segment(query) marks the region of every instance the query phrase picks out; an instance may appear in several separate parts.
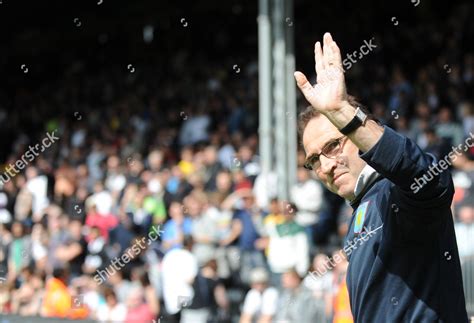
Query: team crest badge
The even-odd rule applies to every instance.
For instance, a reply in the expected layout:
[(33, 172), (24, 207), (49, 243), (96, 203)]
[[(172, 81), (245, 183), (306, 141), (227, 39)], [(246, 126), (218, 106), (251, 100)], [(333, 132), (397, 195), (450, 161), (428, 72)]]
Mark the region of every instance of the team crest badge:
[(354, 232), (355, 234), (359, 234), (361, 232), (364, 225), (365, 216), (366, 214), (369, 203), (369, 201), (368, 201), (366, 202), (365, 202), (358, 207), (356, 211), (356, 215), (354, 227)]

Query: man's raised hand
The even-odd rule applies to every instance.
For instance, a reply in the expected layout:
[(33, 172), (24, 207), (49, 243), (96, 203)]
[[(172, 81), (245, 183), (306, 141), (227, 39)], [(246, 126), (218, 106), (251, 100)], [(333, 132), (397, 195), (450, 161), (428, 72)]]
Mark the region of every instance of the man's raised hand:
[(347, 99), (347, 95), (345, 83), (340, 50), (336, 43), (332, 38), (330, 33), (325, 33), (323, 40), (324, 44), (322, 49), (320, 42), (316, 42), (315, 47), (315, 68), (317, 76), (317, 84), (313, 87), (302, 72), (296, 71), (294, 75), (298, 86), (307, 100), (315, 109), (324, 114), (328, 114), (332, 112), (337, 112), (342, 106)]

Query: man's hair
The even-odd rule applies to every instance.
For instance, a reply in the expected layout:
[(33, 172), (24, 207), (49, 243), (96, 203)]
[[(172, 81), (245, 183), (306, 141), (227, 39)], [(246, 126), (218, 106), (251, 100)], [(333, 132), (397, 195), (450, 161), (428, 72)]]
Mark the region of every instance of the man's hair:
[[(299, 114), (298, 119), (297, 128), (298, 126), (298, 134), (302, 141), (303, 133), (307, 125), (312, 119), (317, 117), (322, 114), (319, 112), (310, 105), (305, 108), (306, 109)], [(368, 117), (368, 119), (376, 121), (378, 124), (382, 125), (382, 123), (369, 112), (367, 108), (358, 102), (355, 97), (348, 95), (347, 100), (351, 106), (355, 107), (359, 107)]]

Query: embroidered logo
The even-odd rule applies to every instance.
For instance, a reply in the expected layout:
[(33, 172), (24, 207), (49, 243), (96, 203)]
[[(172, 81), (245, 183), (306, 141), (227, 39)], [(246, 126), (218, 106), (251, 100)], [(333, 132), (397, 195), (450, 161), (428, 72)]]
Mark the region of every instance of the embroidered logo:
[(365, 202), (358, 207), (356, 211), (356, 215), (354, 227), (354, 232), (355, 234), (359, 234), (361, 231), (362, 230), (368, 206), (370, 201), (366, 201), (368, 202)]

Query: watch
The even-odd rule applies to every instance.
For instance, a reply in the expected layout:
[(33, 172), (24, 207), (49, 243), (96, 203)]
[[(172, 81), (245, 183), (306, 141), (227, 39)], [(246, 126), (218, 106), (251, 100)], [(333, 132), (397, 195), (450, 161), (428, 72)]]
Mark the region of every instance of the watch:
[(347, 135), (354, 131), (359, 127), (364, 124), (367, 119), (367, 114), (364, 113), (360, 108), (361, 107), (357, 107), (354, 118), (349, 122), (346, 126), (339, 130), (343, 135)]

